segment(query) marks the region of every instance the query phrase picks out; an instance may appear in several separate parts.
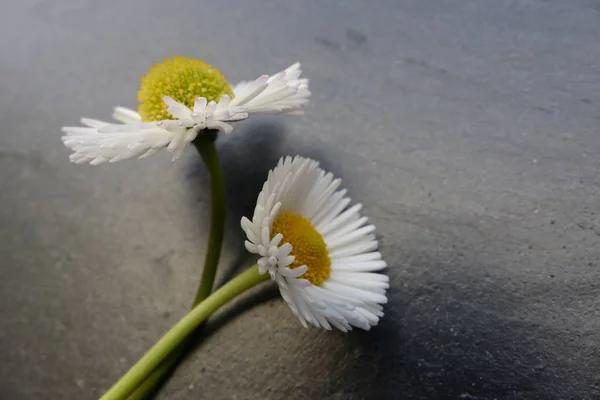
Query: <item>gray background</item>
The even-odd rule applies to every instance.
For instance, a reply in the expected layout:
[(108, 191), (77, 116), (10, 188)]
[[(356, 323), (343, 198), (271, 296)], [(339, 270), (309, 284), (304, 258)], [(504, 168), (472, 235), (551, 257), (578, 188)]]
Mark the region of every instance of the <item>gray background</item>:
[(218, 67), (232, 82), (279, 70), (300, 60), (314, 93), (305, 117), (257, 118), (238, 124), (233, 134), (219, 140), (230, 195), (228, 229), (221, 280), (249, 261), (243, 250), (239, 218), (249, 213), (266, 173), (280, 155), (297, 154), (314, 157), (345, 180), (345, 185), (377, 226), (392, 283), (386, 317), (372, 332), (334, 333), (302, 328), (271, 287), (260, 288), (214, 318), (211, 334), (184, 363), (159, 397), (173, 399), (600, 399), (600, 175), (600, 4), (597, 0), (297, 1), (59, 1), (6, 1), (0, 20), (0, 395), (2, 399), (95, 399), (184, 313), (194, 293), (203, 257), (207, 225), (207, 176), (192, 150), (175, 164), (163, 153), (147, 159), (97, 167), (71, 165), (59, 139), (61, 126), (76, 124), (80, 115), (108, 119), (113, 105), (135, 106), (139, 78), (153, 64), (172, 54), (201, 58)]

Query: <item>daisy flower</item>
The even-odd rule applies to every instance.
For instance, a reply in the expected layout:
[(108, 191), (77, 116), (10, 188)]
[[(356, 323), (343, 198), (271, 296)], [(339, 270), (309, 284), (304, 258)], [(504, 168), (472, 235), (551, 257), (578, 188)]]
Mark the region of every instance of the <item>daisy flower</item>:
[(300, 79), (301, 69), (297, 63), (274, 75), (264, 75), (250, 82), (242, 82), (231, 88), (224, 76), (214, 67), (200, 60), (178, 57), (174, 57), (152, 67), (142, 81), (138, 96), (139, 103), (138, 112), (122, 107), (116, 107), (112, 117), (121, 124), (116, 124), (82, 117), (80, 127), (63, 127), (62, 142), (74, 153), (69, 157), (72, 162), (96, 165), (106, 162), (115, 162), (135, 157), (144, 158), (164, 148), (173, 153), (173, 159), (177, 159), (202, 130), (216, 130), (228, 133), (233, 129), (230, 123), (260, 114), (300, 114), (310, 95), (307, 79)]
[(367, 330), (376, 325), (383, 314), (381, 305), (387, 302), (386, 291), (389, 286), (389, 276), (375, 272), (387, 267), (377, 250), (378, 243), (374, 234), (375, 227), (367, 223), (367, 218), (359, 215), (361, 204), (350, 206), (350, 198), (346, 196), (346, 190), (338, 190), (341, 180), (320, 169), (316, 161), (298, 156), (281, 159), (275, 169), (271, 170), (259, 196), (252, 220), (245, 217), (241, 219), (241, 225), (247, 236), (245, 243), (247, 250), (260, 256), (258, 266), (260, 274), (268, 273), (278, 285), (281, 295), (304, 326), (312, 325), (330, 330), (332, 326), (344, 331), (351, 330), (353, 326)]

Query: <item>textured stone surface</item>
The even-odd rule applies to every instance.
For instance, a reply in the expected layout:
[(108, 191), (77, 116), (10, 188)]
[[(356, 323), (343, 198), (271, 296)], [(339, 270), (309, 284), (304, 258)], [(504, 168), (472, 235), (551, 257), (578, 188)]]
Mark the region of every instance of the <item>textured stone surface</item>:
[(219, 142), (230, 193), (230, 217), (222, 277), (247, 260), (237, 220), (249, 210), (265, 175), (279, 156), (296, 153), (315, 157), (339, 176), (377, 226), (392, 281), (387, 316), (373, 332), (342, 334), (303, 329), (271, 288), (261, 288), (212, 322), (217, 330), (189, 357), (158, 398), (164, 399), (600, 399), (600, 286), (600, 6), (593, 0), (330, 1), (129, 1), (125, 2), (24, 0), (5, 4), (0, 19), (0, 338), (0, 397), (4, 399), (95, 399), (182, 315), (192, 297), (204, 250), (208, 197), (206, 176), (192, 151), (173, 165), (164, 153), (142, 161), (95, 167), (70, 165), (59, 139), (61, 125), (77, 123), (79, 116), (107, 118), (115, 104), (135, 107), (138, 78), (153, 63), (172, 55), (196, 56), (215, 64), (233, 81), (280, 70), (298, 59), (311, 81), (314, 97), (305, 117), (255, 119), (237, 125), (234, 133)]

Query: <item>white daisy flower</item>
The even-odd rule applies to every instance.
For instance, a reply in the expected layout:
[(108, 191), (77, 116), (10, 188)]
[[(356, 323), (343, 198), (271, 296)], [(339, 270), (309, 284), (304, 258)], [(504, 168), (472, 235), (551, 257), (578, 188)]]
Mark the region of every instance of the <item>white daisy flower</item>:
[(386, 291), (389, 286), (389, 276), (375, 272), (387, 267), (377, 250), (378, 243), (374, 234), (375, 227), (367, 223), (367, 218), (359, 216), (360, 204), (349, 207), (351, 198), (346, 197), (346, 190), (338, 190), (341, 180), (319, 168), (316, 161), (298, 156), (280, 160), (276, 168), (271, 170), (258, 198), (252, 221), (245, 217), (241, 221), (241, 225), (247, 236), (246, 247), (249, 252), (259, 255), (258, 266), (260, 273), (268, 273), (277, 283), (283, 298), (306, 328), (308, 322), (314, 326), (329, 329), (333, 326), (343, 331), (351, 330), (353, 326), (367, 330), (376, 325), (383, 314), (381, 305), (387, 302)]
[(310, 95), (307, 79), (300, 79), (301, 69), (298, 63), (272, 76), (264, 75), (251, 82), (242, 82), (231, 88), (223, 75), (213, 67), (199, 60), (177, 57), (152, 67), (149, 73), (143, 78), (138, 97), (140, 103), (138, 112), (122, 107), (115, 107), (113, 118), (122, 124), (117, 124), (86, 118), (81, 118), (82, 127), (64, 127), (62, 142), (74, 152), (69, 158), (76, 163), (88, 163), (95, 165), (105, 162), (115, 162), (135, 157), (144, 158), (163, 148), (173, 152), (173, 160), (177, 159), (203, 129), (210, 129), (229, 133), (232, 129), (231, 122), (242, 120), (256, 114), (302, 114), (302, 106), (306, 104)]

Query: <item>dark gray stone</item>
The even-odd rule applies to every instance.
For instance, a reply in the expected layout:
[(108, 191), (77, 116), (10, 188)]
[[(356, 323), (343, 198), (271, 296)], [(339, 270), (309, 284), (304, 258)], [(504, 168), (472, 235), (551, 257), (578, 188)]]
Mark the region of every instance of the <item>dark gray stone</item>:
[(282, 154), (312, 155), (339, 176), (377, 227), (393, 284), (384, 320), (372, 332), (334, 333), (302, 328), (271, 287), (259, 288), (212, 320), (212, 334), (190, 355), (161, 393), (160, 399), (600, 399), (600, 172), (600, 5), (592, 0), (335, 1), (127, 1), (7, 1), (0, 17), (0, 256), (0, 397), (4, 399), (90, 399), (98, 397), (186, 311), (201, 271), (207, 225), (207, 177), (192, 150), (173, 165), (167, 155), (97, 167), (71, 165), (59, 139), (61, 126), (77, 124), (80, 115), (107, 119), (114, 104), (135, 107), (138, 79), (152, 64), (175, 54), (202, 58), (220, 68), (233, 81), (251, 78), (301, 61), (314, 93), (305, 117), (255, 119), (237, 125), (235, 132), (219, 141), (228, 184), (230, 215), (221, 281), (246, 261), (238, 220), (249, 212), (267, 171)]

